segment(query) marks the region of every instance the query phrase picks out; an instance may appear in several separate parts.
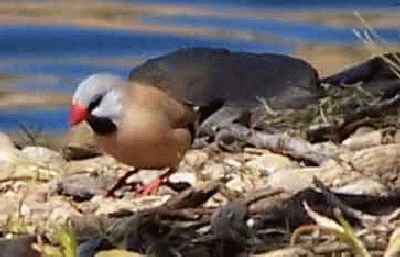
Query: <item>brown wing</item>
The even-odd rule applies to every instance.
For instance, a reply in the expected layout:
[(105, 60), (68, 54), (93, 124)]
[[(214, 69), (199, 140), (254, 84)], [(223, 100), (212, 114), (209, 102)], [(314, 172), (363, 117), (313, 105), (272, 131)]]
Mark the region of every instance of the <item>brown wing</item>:
[(135, 83), (133, 83), (125, 89), (123, 100), (123, 113), (117, 130), (113, 135), (106, 137), (99, 137), (98, 139), (103, 149), (121, 161), (139, 168), (161, 168), (166, 167), (175, 168), (178, 164), (185, 152), (190, 148), (193, 138), (190, 132), (190, 128), (196, 121), (196, 114), (189, 108), (156, 87), (145, 86)]

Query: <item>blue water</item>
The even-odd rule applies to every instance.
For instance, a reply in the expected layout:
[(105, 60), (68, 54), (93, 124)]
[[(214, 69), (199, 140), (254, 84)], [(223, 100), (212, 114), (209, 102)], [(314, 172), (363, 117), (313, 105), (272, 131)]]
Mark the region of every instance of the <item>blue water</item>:
[[(203, 17), (182, 16), (164, 17), (148, 17), (144, 20), (148, 23), (158, 24), (158, 23), (182, 26), (216, 28), (234, 30), (239, 30), (253, 32), (259, 37), (263, 36), (267, 37), (272, 34), (272, 35), (283, 38), (289, 41), (297, 40), (298, 42), (327, 43), (341, 43), (346, 44), (359, 42), (359, 40), (350, 28), (337, 28), (306, 23), (297, 23), (271, 20), (261, 19), (237, 18)], [(388, 41), (398, 42), (400, 38), (399, 28), (394, 28), (392, 29), (378, 29), (377, 32)]]
[(270, 7), (281, 8), (304, 8), (308, 9), (313, 8), (319, 9), (320, 8), (355, 8), (359, 9), (375, 7), (382, 8), (387, 8), (396, 7), (400, 5), (400, 0), (348, 0), (350, 1), (342, 0), (217, 0), (219, 1), (211, 0), (192, 0), (190, 1), (184, 0), (120, 0), (124, 2), (166, 3), (175, 3), (188, 4), (186, 3), (207, 5), (214, 4), (212, 5), (218, 4), (240, 6), (249, 6), (258, 8), (261, 7), (265, 7), (272, 8)]
[(55, 133), (60, 133), (64, 131), (66, 127), (64, 124), (68, 119), (68, 111), (67, 107), (61, 107), (59, 108), (19, 108), (8, 110), (0, 110), (0, 128), (5, 131), (14, 130), (22, 126), (31, 129)]
[[(158, 56), (181, 47), (200, 46), (228, 48), (232, 50), (258, 52), (273, 52), (290, 54), (298, 44), (310, 43), (317, 44), (333, 43), (350, 45), (360, 43), (350, 28), (336, 28), (320, 25), (295, 22), (285, 22), (268, 19), (256, 19), (248, 15), (235, 18), (180, 15), (174, 16), (146, 15), (142, 21), (147, 24), (207, 29), (220, 32), (213, 36), (185, 35), (151, 32), (102, 29), (92, 29), (70, 26), (0, 26), (0, 74), (9, 74), (25, 78), (14, 83), (15, 90), (48, 92), (53, 91), (71, 94), (80, 80), (91, 73), (100, 72), (110, 72), (126, 76), (131, 69), (148, 58)], [(221, 1), (201, 0), (189, 1), (183, 0), (166, 1), (162, 0), (147, 1), (145, 2), (180, 4), (200, 4), (204, 7), (220, 9), (229, 8), (241, 11), (244, 7), (247, 13), (264, 7), (295, 8), (316, 8), (337, 7), (351, 9), (355, 6), (359, 9), (370, 7), (394, 8), (400, 1), (325, 1), (321, 0), (305, 1), (272, 1), (242, 0), (238, 1), (228, 0)], [(22, 123), (27, 126), (39, 127), (46, 131), (59, 132), (67, 129), (68, 107), (61, 108), (11, 109), (0, 111), (0, 130), (14, 130)], [(379, 30), (380, 35), (389, 41), (399, 42), (400, 33), (397, 28)], [(242, 32), (250, 37), (231, 36), (232, 32)]]

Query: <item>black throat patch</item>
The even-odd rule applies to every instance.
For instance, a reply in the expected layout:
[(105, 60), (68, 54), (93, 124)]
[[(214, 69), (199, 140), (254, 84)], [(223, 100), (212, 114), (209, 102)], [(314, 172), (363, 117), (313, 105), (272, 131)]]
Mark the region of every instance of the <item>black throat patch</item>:
[(109, 118), (103, 117), (99, 117), (92, 115), (90, 115), (87, 119), (87, 121), (93, 130), (97, 135), (104, 136), (114, 133), (117, 129), (117, 128), (113, 121)]
[[(105, 136), (111, 134), (116, 131), (117, 128), (113, 121), (109, 118), (105, 117), (100, 117), (90, 114), (88, 118), (87, 117), (87, 121), (95, 133), (96, 134), (101, 136)], [(99, 95), (95, 100), (91, 102), (88, 108), (91, 114), (92, 110), (99, 106), (102, 100), (104, 95)]]

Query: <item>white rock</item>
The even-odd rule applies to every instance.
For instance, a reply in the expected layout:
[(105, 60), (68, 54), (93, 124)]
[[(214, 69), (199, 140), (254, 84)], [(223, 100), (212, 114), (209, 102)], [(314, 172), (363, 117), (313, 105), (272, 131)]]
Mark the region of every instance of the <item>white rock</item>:
[(334, 192), (341, 193), (357, 195), (385, 195), (388, 191), (388, 189), (382, 184), (376, 181), (371, 179), (365, 178), (366, 179), (361, 179), (352, 183), (342, 186), (336, 189), (334, 189)]
[(6, 169), (13, 163), (17, 160), (19, 152), (15, 147), (13, 143), (9, 137), (4, 133), (0, 131), (0, 170), (5, 169)]
[(25, 158), (35, 162), (45, 162), (47, 163), (57, 161), (63, 161), (63, 159), (60, 153), (49, 149), (44, 147), (38, 147), (28, 146), (30, 147), (26, 147), (21, 151)]
[(162, 174), (163, 174), (163, 171), (159, 170), (139, 170), (137, 173), (133, 174), (127, 178), (126, 182), (129, 184), (133, 183), (137, 183), (141, 182), (145, 184), (151, 183), (151, 182), (155, 180)]
[(296, 247), (292, 247), (294, 248), (288, 248), (271, 251), (266, 253), (260, 254), (251, 255), (251, 257), (310, 257), (314, 255), (310, 252), (304, 249)]
[(169, 176), (169, 181), (173, 183), (180, 183), (184, 182), (190, 184), (191, 186), (195, 186), (198, 184), (198, 180), (195, 174), (188, 172), (176, 172), (178, 173), (174, 173)]
[(188, 165), (192, 167), (199, 167), (205, 163), (210, 157), (209, 158), (209, 153), (206, 152), (201, 150), (190, 150), (185, 154), (184, 161)]
[(216, 163), (212, 162), (214, 163), (207, 163), (201, 171), (201, 174), (211, 181), (219, 181), (225, 177), (227, 172), (227, 169), (224, 164), (220, 163)]
[(295, 193), (300, 191), (312, 185), (313, 176), (317, 176), (322, 172), (317, 169), (296, 169), (294, 170), (283, 170), (275, 173), (269, 176), (267, 182), (267, 186), (270, 186), (274, 188), (282, 188), (286, 191)]
[(270, 152), (271, 151), (263, 151), (262, 155), (254, 159), (249, 161), (244, 164), (244, 168), (249, 170), (258, 171), (264, 174), (271, 174), (279, 170), (286, 169), (292, 169), (299, 168), (299, 164), (282, 155)]
[(227, 183), (226, 182), (226, 186), (229, 190), (240, 193), (244, 193), (248, 188), (243, 180), (240, 175), (234, 174), (233, 177), (234, 178)]

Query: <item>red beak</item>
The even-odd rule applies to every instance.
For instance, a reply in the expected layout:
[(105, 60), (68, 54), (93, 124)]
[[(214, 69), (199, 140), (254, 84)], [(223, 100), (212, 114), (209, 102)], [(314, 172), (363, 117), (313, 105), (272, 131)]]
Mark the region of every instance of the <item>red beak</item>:
[(78, 124), (87, 118), (89, 113), (87, 107), (84, 106), (79, 104), (72, 104), (71, 108), (70, 117), (70, 125), (73, 126)]

